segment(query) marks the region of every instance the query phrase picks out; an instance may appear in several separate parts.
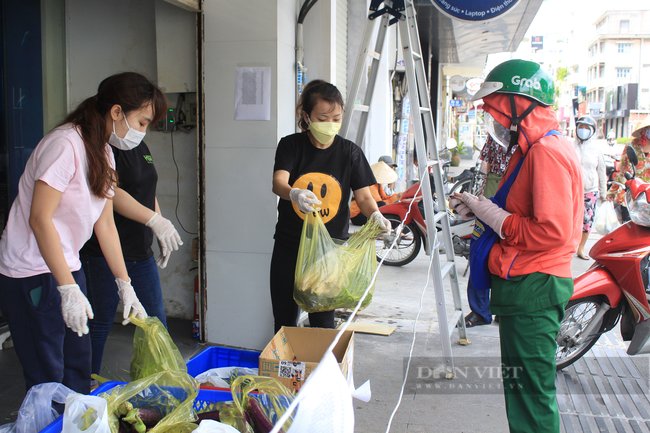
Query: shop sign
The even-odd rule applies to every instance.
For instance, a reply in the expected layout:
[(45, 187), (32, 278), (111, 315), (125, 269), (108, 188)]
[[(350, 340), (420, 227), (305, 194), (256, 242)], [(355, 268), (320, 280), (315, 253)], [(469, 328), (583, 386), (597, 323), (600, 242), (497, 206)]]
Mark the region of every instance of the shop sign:
[(460, 92), (464, 90), (465, 88), (465, 78), (459, 75), (455, 75), (450, 78), (450, 82), (449, 82), (451, 90), (454, 92)]
[(473, 78), (469, 80), (468, 80), (466, 84), (468, 94), (472, 95), (472, 96), (476, 94), (481, 87), (481, 84), (482, 86), (484, 80), (480, 78)]
[(451, 107), (461, 107), (462, 103), (462, 101), (460, 100), (453, 99), (449, 101)]
[(519, 0), (432, 0), (433, 4), (444, 14), (452, 18), (465, 21), (484, 21), (491, 20), (506, 13), (516, 6)]

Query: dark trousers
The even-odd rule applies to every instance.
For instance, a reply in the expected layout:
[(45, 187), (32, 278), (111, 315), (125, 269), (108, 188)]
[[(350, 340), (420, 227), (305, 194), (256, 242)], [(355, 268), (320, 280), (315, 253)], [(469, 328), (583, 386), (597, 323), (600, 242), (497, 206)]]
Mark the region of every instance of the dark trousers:
[[(61, 298), (56, 282), (51, 273), (24, 278), (10, 278), (0, 274), (0, 309), (9, 326), (16, 352), (22, 366), (27, 390), (35, 385), (48, 382), (61, 383), (76, 392), (86, 394), (90, 393), (91, 355), (90, 335), (86, 334), (80, 337), (66, 326), (61, 312)], [(86, 282), (84, 274), (81, 270), (71, 273), (82, 291), (86, 295)]]
[[(87, 280), (88, 298), (94, 313), (94, 319), (89, 321), (92, 350), (92, 373), (99, 374), (101, 369), (104, 347), (113, 325), (118, 305), (120, 301), (114, 277), (104, 257), (94, 257), (83, 254), (79, 254)], [(129, 261), (125, 262), (132, 285), (138, 298), (148, 315), (157, 317), (166, 328), (167, 326), (160, 281), (154, 256), (142, 261)]]
[[(274, 319), (274, 326), (275, 332), (279, 331), (282, 326), (293, 327), (297, 326), (299, 312), (299, 308), (293, 298), (293, 292), (295, 277), (295, 270), (298, 254), (298, 250), (275, 241), (271, 262), (270, 281), (271, 296)], [(309, 322), (311, 327), (328, 328), (334, 328), (334, 311), (328, 311), (317, 313), (309, 313)]]
[(489, 309), (490, 301), (490, 290), (477, 290), (473, 285), (470, 279), (468, 277), (467, 295), (469, 304), (471, 311), (479, 315), (488, 323), (492, 323), (492, 316)]

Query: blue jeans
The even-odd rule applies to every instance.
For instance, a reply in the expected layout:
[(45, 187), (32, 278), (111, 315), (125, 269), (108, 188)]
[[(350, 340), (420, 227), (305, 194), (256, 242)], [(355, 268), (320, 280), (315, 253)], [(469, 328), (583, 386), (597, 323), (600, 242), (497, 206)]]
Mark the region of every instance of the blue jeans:
[[(54, 382), (61, 383), (74, 391), (84, 394), (90, 393), (91, 344), (89, 335), (79, 336), (65, 325), (61, 308), (61, 298), (56, 282), (51, 273), (47, 273), (25, 278), (11, 278), (0, 274), (0, 310), (9, 327), (13, 339), (15, 350), (22, 367), (27, 390), (40, 383)], [(84, 272), (80, 270), (71, 273), (83, 294), (86, 292)]]
[(467, 296), (471, 311), (479, 315), (488, 323), (492, 323), (492, 316), (489, 309), (490, 303), (490, 290), (476, 290), (469, 278), (468, 279)]
[[(92, 373), (100, 374), (104, 346), (113, 324), (119, 301), (115, 279), (104, 257), (94, 257), (81, 253), (80, 257), (87, 281), (88, 297), (94, 312), (94, 319), (89, 322), (92, 350)], [(138, 298), (149, 316), (156, 316), (166, 328), (167, 326), (160, 281), (154, 256), (146, 260), (138, 262), (126, 262), (126, 267), (133, 287)]]

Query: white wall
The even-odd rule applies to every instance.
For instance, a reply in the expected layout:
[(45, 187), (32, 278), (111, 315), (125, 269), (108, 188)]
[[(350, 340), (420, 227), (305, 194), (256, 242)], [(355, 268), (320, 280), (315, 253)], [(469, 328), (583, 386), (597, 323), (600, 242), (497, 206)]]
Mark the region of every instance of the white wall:
[(335, 49), (336, 27), (335, 12), (336, 0), (319, 0), (310, 10), (307, 15), (303, 24), (304, 32), (304, 53), (305, 65), (308, 69), (306, 75), (308, 81), (316, 79), (322, 79), (336, 85), (336, 62)]
[[(204, 2), (205, 24), (204, 58), (205, 62), (206, 172), (206, 226), (207, 304), (206, 339), (210, 342), (259, 349), (263, 348), (273, 335), (273, 325), (269, 286), (269, 269), (276, 218), (276, 196), (271, 192), (274, 157), (279, 138), (294, 132), (294, 103), (295, 24), (299, 5), (295, 0), (252, 0), (245, 2), (224, 2), (208, 1)], [(270, 66), (272, 72), (270, 121), (234, 121), (235, 71), (236, 66)]]
[[(113, 74), (126, 71), (133, 71), (145, 74), (155, 81), (157, 77), (156, 32), (154, 14), (154, 0), (66, 0), (67, 80), (69, 110), (84, 99), (96, 94), (97, 87), (103, 79)], [(191, 261), (191, 241), (196, 235), (185, 234), (174, 215), (177, 197), (176, 170), (172, 157), (170, 135), (154, 131), (150, 128), (144, 140), (150, 148), (159, 177), (157, 194), (163, 215), (171, 220), (178, 230), (185, 244), (178, 252), (173, 253), (166, 269), (159, 270), (167, 316), (188, 319), (193, 318), (193, 281), (197, 271), (189, 272), (190, 268), (197, 265)], [(174, 148), (180, 174), (180, 195), (179, 218), (189, 232), (197, 232), (196, 131), (188, 133), (174, 132)], [(196, 52), (196, 47), (193, 43), (186, 48), (191, 52)], [(170, 95), (172, 105), (176, 104), (175, 95)], [(179, 13), (190, 13), (178, 8)], [(157, 255), (157, 244), (154, 249)]]

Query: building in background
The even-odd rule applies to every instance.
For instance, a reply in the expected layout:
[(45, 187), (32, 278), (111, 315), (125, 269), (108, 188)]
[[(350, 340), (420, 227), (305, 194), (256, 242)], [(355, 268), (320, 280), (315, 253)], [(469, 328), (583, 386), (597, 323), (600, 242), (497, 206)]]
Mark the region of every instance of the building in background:
[(588, 57), (587, 68), (587, 102), (590, 114), (597, 119), (601, 131), (606, 134), (610, 129), (614, 129), (617, 137), (629, 137), (636, 124), (650, 113), (650, 48), (650, 10), (628, 10), (626, 11), (605, 11), (593, 24), (596, 35), (590, 42), (587, 48)]

